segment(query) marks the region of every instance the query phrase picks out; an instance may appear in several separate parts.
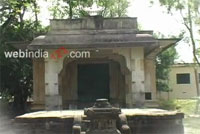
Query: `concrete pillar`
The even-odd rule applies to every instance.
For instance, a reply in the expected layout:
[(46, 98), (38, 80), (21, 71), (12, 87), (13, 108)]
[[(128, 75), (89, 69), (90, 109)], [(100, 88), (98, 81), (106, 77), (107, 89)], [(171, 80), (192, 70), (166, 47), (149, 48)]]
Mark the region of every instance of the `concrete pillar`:
[(60, 94), (59, 95), (58, 80), (58, 75), (60, 70), (59, 69), (58, 61), (48, 58), (50, 59), (45, 59), (45, 109), (48, 110), (58, 110), (62, 109), (62, 98)]
[(132, 104), (136, 106), (137, 107), (142, 107), (144, 105), (145, 97), (144, 80), (144, 49), (141, 47), (131, 48), (130, 65), (131, 63), (131, 86), (132, 100)]

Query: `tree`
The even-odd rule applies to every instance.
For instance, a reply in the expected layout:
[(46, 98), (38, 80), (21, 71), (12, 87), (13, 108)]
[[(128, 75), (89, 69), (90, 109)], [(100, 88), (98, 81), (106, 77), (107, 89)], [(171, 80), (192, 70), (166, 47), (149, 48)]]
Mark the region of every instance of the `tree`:
[(161, 5), (162, 6), (166, 7), (168, 12), (169, 13), (174, 14), (172, 13), (178, 12), (180, 15), (182, 19), (182, 22), (181, 22), (185, 27), (186, 28), (185, 31), (189, 34), (190, 42), (188, 42), (192, 45), (193, 51), (193, 56), (196, 63), (200, 66), (200, 63), (198, 58), (198, 54), (197, 47), (199, 43), (196, 38), (194, 34), (198, 32), (194, 30), (195, 28), (195, 27), (199, 26), (200, 22), (200, 1), (198, 0), (159, 0), (159, 1)]
[(129, 5), (129, 2), (126, 0), (87, 0), (55, 0), (57, 1), (53, 1), (53, 5), (56, 5), (49, 8), (54, 19), (55, 18), (59, 19), (62, 18), (71, 18), (69, 19), (76, 18), (81, 18), (79, 17), (89, 16), (89, 13), (84, 9), (90, 7), (94, 4), (103, 9), (101, 13), (99, 14), (102, 15), (104, 17), (122, 17), (126, 16), (127, 9)]
[(73, 18), (79, 18), (83, 16), (87, 16), (88, 14), (84, 9), (85, 7), (89, 7), (93, 4), (93, 0), (54, 0), (52, 3), (53, 7), (52, 5), (49, 9), (54, 19), (59, 19), (68, 18), (72, 19)]
[(171, 90), (168, 83), (169, 78), (170, 66), (174, 64), (174, 61), (177, 57), (178, 56), (176, 50), (174, 46), (172, 47), (171, 47), (161, 53), (157, 56), (156, 63), (156, 79), (157, 77), (156, 82), (157, 90), (162, 91), (163, 91), (167, 92)]
[[(198, 58), (199, 54), (199, 40), (196, 39), (195, 33), (197, 33), (197, 31), (195, 31), (196, 28), (200, 26), (200, 1), (198, 0), (159, 0), (160, 4), (165, 7), (167, 8), (168, 12), (169, 13), (173, 14), (175, 12), (179, 12), (180, 15), (182, 19), (182, 23), (185, 27), (186, 28), (185, 30), (189, 35), (190, 40), (188, 43), (192, 45), (194, 62), (198, 64), (198, 66), (200, 66), (200, 62)], [(199, 81), (199, 77), (196, 65), (194, 65), (193, 68), (194, 68), (196, 85), (197, 95), (198, 96), (200, 96)], [(199, 100), (198, 102), (196, 107), (198, 107), (199, 104)]]
[[(28, 96), (31, 96), (32, 90), (32, 63), (31, 59), (13, 59), (5, 58), (4, 53), (6, 51), (12, 51), (16, 50), (10, 42), (14, 42), (18, 41), (23, 42), (31, 41), (37, 34), (44, 32), (44, 29), (39, 23), (37, 16), (39, 10), (37, 8), (37, 4), (35, 0), (23, 0), (19, 1), (11, 0), (3, 0), (0, 4), (0, 21), (1, 19), (0, 26), (0, 63), (0, 83), (1, 81), (0, 90), (0, 94), (5, 100), (9, 101), (13, 99), (13, 105), (14, 111), (19, 114), (24, 112), (26, 107), (26, 103)], [(34, 14), (36, 20), (24, 20), (24, 16), (28, 11)]]
[(118, 1), (114, 0), (98, 0), (97, 3), (97, 5), (103, 8), (102, 15), (102, 16), (107, 17), (125, 17), (127, 12), (127, 9), (129, 5), (129, 2), (126, 0), (116, 0)]

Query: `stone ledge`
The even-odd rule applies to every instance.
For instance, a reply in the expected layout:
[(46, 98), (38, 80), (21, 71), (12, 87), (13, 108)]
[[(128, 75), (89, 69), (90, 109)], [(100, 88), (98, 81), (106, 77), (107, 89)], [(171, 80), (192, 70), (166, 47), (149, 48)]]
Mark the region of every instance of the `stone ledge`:
[[(17, 121), (24, 120), (22, 121), (35, 120), (39, 120), (48, 119), (57, 120), (62, 119), (60, 120), (74, 118), (74, 116), (79, 115), (83, 117), (84, 117), (84, 111), (82, 110), (62, 110), (60, 111), (41, 111), (37, 112), (29, 113), (19, 116), (17, 116), (15, 120)], [(169, 111), (158, 109), (122, 109), (122, 113), (123, 113), (128, 117), (132, 117), (137, 118), (135, 117), (144, 118), (161, 118), (176, 117), (183, 118), (185, 114), (174, 111)]]
[(104, 18), (101, 16), (91, 16), (89, 17), (77, 19), (56, 19), (50, 20), (50, 28), (54, 30), (57, 29), (75, 30), (80, 29), (128, 29), (132, 28), (137, 29), (137, 18), (124, 17), (116, 18)]
[[(184, 130), (182, 122), (183, 117), (184, 119), (184, 115), (185, 114), (174, 111), (169, 111), (158, 109), (122, 109), (122, 113), (126, 114), (128, 121), (128, 125), (130, 126), (132, 134), (184, 134)], [(81, 115), (84, 119), (85, 117), (83, 111), (84, 110), (65, 110), (63, 111), (43, 111), (25, 114), (21, 116), (16, 117), (15, 122), (16, 134), (52, 134), (56, 133), (63, 134), (72, 134), (72, 128), (73, 120), (75, 115)]]

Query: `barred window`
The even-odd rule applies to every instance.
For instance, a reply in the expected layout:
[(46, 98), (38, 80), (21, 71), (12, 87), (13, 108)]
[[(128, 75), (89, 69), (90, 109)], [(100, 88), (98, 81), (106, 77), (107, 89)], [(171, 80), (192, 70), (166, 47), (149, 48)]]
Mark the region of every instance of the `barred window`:
[(188, 73), (184, 73), (180, 74), (176, 74), (177, 84), (190, 84), (190, 74)]

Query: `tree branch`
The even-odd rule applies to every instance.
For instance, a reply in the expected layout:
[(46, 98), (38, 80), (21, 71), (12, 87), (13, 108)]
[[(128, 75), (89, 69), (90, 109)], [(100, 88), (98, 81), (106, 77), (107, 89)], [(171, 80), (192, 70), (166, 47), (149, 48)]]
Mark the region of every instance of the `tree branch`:
[(190, 5), (188, 3), (188, 23), (190, 24), (187, 24), (186, 20), (185, 20), (181, 9), (180, 12), (180, 13), (183, 20), (183, 22), (188, 31), (190, 35), (190, 39), (192, 44), (193, 54), (194, 59), (200, 67), (200, 63), (196, 53), (196, 44), (194, 39), (193, 30), (193, 26), (192, 22), (191, 13)]
[(2, 11), (10, 9), (9, 7), (2, 7), (0, 10), (1, 13)]
[(196, 54), (196, 46), (193, 33), (193, 27), (191, 15), (191, 9), (189, 8), (191, 8), (189, 4), (188, 5), (188, 14), (189, 22), (190, 30), (189, 31), (190, 35), (193, 48), (193, 55), (195, 59), (195, 60), (200, 67), (200, 63)]

